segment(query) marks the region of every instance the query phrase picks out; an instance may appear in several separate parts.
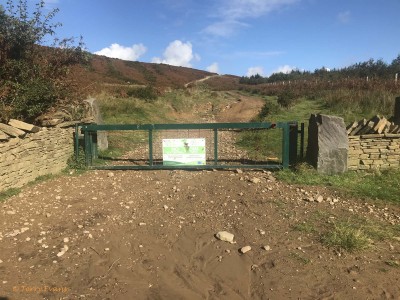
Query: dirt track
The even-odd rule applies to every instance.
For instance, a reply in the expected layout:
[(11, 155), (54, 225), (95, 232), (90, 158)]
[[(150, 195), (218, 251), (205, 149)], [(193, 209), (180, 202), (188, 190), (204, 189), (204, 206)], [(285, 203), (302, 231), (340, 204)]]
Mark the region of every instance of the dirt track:
[[(25, 189), (19, 194), (2, 203), (0, 214), (0, 299), (88, 299), (400, 299), (400, 268), (386, 263), (400, 261), (400, 239), (375, 243), (370, 249), (355, 254), (339, 253), (323, 246), (312, 233), (295, 229), (313, 219), (320, 226), (315, 229), (323, 231), (324, 226), (337, 220), (361, 217), (384, 224), (400, 224), (400, 207), (374, 207), (362, 200), (345, 198), (334, 191), (319, 187), (290, 186), (277, 181), (272, 173), (254, 170), (242, 173), (237, 171), (90, 171), (78, 176), (62, 176)], [(233, 244), (217, 240), (215, 234), (222, 230), (229, 231), (235, 235)], [(242, 255), (239, 248), (250, 245), (252, 250)], [(320, 196), (321, 203), (305, 201)]]
[[(1, 295), (14, 299), (384, 299), (399, 299), (400, 269), (385, 265), (385, 261), (399, 259), (400, 242), (383, 242), (360, 254), (339, 256), (334, 251), (327, 249), (306, 233), (294, 230), (293, 226), (309, 218), (320, 217), (322, 223), (346, 216), (363, 215), (386, 222), (395, 220), (400, 211), (376, 209), (372, 214), (367, 206), (354, 199), (343, 199), (326, 189), (294, 187), (277, 182), (269, 173), (251, 171), (241, 174), (231, 171), (203, 171), (199, 172), (175, 171), (138, 172), (134, 171), (119, 172), (93, 171), (77, 177), (61, 177), (25, 190), (19, 195), (10, 199), (2, 206), (0, 251), (2, 282)], [(213, 236), (222, 229), (235, 234), (235, 244), (219, 241)], [(303, 201), (309, 195), (323, 195), (323, 203)], [(240, 254), (239, 249), (249, 244), (253, 249), (245, 254)], [(46, 287), (67, 290), (51, 292), (38, 291)], [(63, 256), (59, 254), (66, 244), (68, 249)], [(254, 177), (260, 179), (259, 184), (249, 181)], [(37, 293), (27, 288), (38, 288)], [(261, 248), (269, 245), (270, 251)]]

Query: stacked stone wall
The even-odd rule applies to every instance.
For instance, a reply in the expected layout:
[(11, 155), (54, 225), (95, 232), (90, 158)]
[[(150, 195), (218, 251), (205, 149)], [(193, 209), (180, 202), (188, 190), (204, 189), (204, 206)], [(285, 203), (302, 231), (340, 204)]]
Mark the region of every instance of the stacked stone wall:
[(42, 128), (39, 132), (27, 134), (23, 139), (13, 138), (6, 142), (0, 142), (0, 192), (12, 188), (18, 188), (36, 179), (37, 177), (50, 174), (55, 174), (66, 168), (68, 159), (72, 155), (74, 150), (73, 143), (73, 133), (74, 129), (70, 128), (66, 129), (58, 128)]
[(358, 170), (379, 169), (400, 168), (400, 134), (366, 134), (368, 135), (353, 136), (349, 136), (348, 166), (348, 170)]

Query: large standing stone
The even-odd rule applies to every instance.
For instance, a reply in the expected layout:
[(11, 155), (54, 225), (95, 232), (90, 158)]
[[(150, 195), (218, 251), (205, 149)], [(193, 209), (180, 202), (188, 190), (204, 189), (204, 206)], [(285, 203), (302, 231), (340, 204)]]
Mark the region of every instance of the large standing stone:
[(348, 138), (345, 124), (343, 118), (332, 116), (318, 114), (318, 115), (313, 114), (310, 118), (309, 123), (307, 155), (308, 160), (315, 168), (316, 166), (318, 172), (324, 174), (335, 174), (347, 171), (348, 147)]
[[(88, 103), (90, 107), (90, 115), (93, 116), (93, 119), (96, 124), (103, 124), (103, 122), (97, 101), (95, 98), (91, 98), (84, 100), (84, 101)], [(101, 150), (107, 150), (108, 148), (108, 143), (107, 132), (103, 131), (98, 131), (97, 137), (97, 141), (98, 149)]]

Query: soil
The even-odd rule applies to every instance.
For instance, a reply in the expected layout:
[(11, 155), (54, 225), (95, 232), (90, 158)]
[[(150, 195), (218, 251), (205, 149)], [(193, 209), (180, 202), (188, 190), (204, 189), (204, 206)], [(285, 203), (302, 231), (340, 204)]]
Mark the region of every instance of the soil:
[[(396, 206), (375, 206), (369, 201), (347, 197), (334, 190), (324, 187), (294, 186), (278, 181), (273, 173), (263, 170), (232, 170), (226, 171), (88, 171), (82, 174), (63, 175), (26, 188), (1, 204), (0, 219), (0, 299), (274, 299), (400, 299), (400, 238), (375, 242), (370, 248), (357, 253), (348, 253), (325, 247), (318, 238), (326, 227), (339, 219), (351, 220), (362, 217), (379, 224), (400, 226), (400, 208)], [(215, 235), (221, 231), (228, 231), (234, 235), (234, 243), (218, 240)], [(240, 101), (227, 110), (232, 112), (245, 111), (246, 107), (234, 106), (247, 101)], [(298, 229), (312, 221), (316, 224), (313, 231)], [(252, 249), (244, 254), (239, 250), (246, 245)], [(219, 118), (230, 121), (228, 114)]]

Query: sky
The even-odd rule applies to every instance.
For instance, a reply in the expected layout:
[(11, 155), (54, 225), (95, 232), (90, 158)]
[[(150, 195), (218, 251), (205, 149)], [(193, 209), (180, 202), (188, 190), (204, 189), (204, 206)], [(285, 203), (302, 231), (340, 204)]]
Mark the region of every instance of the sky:
[[(168, 64), (182, 66), (224, 74), (247, 76), (259, 74), (265, 77), (277, 72), (289, 72), (293, 69), (312, 71), (318, 68), (341, 68), (370, 59), (383, 59), (388, 64), (400, 54), (400, 40), (399, 36), (400, 20), (400, 0), (112, 0), (46, 0), (46, 11), (57, 7), (60, 11), (53, 20), (63, 24), (56, 32), (59, 38), (82, 36), (88, 52), (127, 60)], [(0, 4), (5, 6), (6, 0), (0, 0)], [(28, 0), (31, 5), (38, 0)]]

